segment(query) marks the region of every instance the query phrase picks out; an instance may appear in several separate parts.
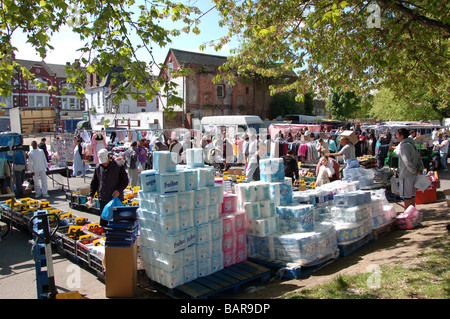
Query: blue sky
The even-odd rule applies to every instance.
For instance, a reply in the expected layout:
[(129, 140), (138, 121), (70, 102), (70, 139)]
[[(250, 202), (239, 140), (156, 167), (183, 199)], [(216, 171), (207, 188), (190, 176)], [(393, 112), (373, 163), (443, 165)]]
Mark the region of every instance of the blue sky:
[[(203, 43), (219, 39), (222, 36), (226, 35), (227, 29), (219, 27), (218, 22), (220, 18), (215, 8), (203, 16), (200, 23), (199, 28), (201, 32), (199, 36), (192, 33), (188, 34), (182, 33), (182, 35), (172, 39), (172, 43), (163, 48), (153, 46), (153, 54), (157, 63), (162, 63), (169, 49), (174, 48), (184, 50), (200, 51), (199, 48)], [(58, 33), (53, 36), (50, 43), (55, 49), (48, 53), (45, 62), (53, 64), (64, 64), (67, 62), (71, 62), (80, 57), (80, 53), (75, 50), (81, 47), (83, 43), (78, 39), (77, 35), (73, 34), (69, 27), (65, 27)], [(30, 45), (25, 43), (27, 38), (21, 34), (15, 34), (13, 38), (13, 45), (17, 47), (16, 58), (20, 59), (40, 61), (41, 59), (34, 51)], [(233, 41), (230, 45), (225, 47), (220, 51), (215, 51), (214, 48), (207, 46), (203, 52), (211, 54), (221, 55), (225, 56), (230, 54), (229, 49), (236, 45), (237, 41)], [(215, 5), (210, 1), (201, 0), (197, 1), (190, 1), (204, 13)], [(149, 56), (143, 55), (139, 57), (144, 60), (149, 60)], [(164, 26), (169, 25), (165, 21)], [(175, 25), (169, 27), (177, 27)]]

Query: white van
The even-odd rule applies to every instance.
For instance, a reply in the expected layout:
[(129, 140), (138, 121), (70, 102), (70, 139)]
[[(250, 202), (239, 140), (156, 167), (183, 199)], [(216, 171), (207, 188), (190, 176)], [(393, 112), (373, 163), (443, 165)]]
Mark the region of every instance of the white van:
[(259, 116), (248, 115), (240, 116), (225, 115), (223, 116), (207, 116), (202, 118), (201, 121), (202, 130), (205, 131), (211, 130), (214, 127), (232, 127), (237, 128), (238, 132), (256, 131), (256, 134), (259, 134), (261, 128), (267, 129), (263, 122)]

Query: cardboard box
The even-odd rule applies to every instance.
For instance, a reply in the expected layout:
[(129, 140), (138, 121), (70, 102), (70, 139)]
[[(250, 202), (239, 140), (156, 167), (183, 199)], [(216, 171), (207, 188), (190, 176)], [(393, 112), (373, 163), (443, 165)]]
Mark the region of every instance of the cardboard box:
[(450, 189), (447, 189), (443, 191), (444, 196), (446, 200), (447, 206), (450, 207)]
[(355, 133), (356, 132), (354, 132), (350, 130), (346, 130), (348, 131), (344, 131), (339, 135), (343, 136), (348, 137), (350, 141), (354, 146), (359, 140)]
[(80, 193), (80, 195), (89, 195), (90, 193), (90, 188), (82, 188), (78, 190)]
[(137, 285), (137, 241), (130, 247), (105, 247), (105, 258), (104, 262), (105, 268), (105, 293), (108, 298), (114, 297), (121, 298), (131, 298), (135, 296)]

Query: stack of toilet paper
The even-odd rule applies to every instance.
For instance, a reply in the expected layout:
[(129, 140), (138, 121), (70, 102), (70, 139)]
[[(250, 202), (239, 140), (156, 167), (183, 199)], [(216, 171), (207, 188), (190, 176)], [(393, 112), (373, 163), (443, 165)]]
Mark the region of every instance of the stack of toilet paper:
[(362, 239), (372, 231), (371, 224), (371, 219), (372, 215), (371, 210), (371, 193), (367, 191), (356, 191), (343, 194), (334, 194), (334, 207), (331, 208), (331, 213), (333, 221), (333, 224), (336, 229), (337, 240), (339, 245), (346, 245)]
[(374, 184), (374, 178), (375, 174), (374, 170), (370, 169), (366, 169), (365, 167), (360, 166), (357, 159), (353, 159), (351, 160), (347, 160), (347, 166), (343, 170), (343, 181), (358, 181), (361, 187), (369, 186)]
[(371, 207), (372, 216), (371, 217), (371, 221), (372, 229), (377, 229), (382, 227), (395, 221), (396, 216), (396, 212), (394, 206), (387, 201), (385, 194), (385, 189), (371, 191), (372, 198)]
[(248, 255), (255, 258), (262, 258), (283, 261), (297, 264), (303, 266), (310, 266), (330, 258), (335, 257), (338, 251), (337, 246), (336, 232), (333, 225), (329, 224), (318, 224), (313, 231), (305, 232), (294, 232), (273, 234), (265, 237), (247, 236), (248, 244)]
[(221, 218), (223, 227), (223, 253), (224, 267), (225, 267), (247, 260), (246, 234), (246, 229), (247, 221), (245, 213), (236, 211), (231, 213), (223, 214)]
[(282, 158), (269, 158), (267, 159), (261, 159), (259, 163), (260, 173), (260, 180), (264, 182), (283, 182), (285, 178), (284, 171), (284, 166)]
[(281, 206), (277, 206), (276, 211), (279, 216), (280, 222), (280, 231), (284, 233), (295, 232), (308, 232), (314, 230), (314, 206), (309, 204), (295, 204), (297, 205)]
[(169, 152), (154, 152), (154, 169), (141, 172), (141, 182), (142, 188), (138, 194), (139, 201), (138, 218), (140, 229), (140, 236), (142, 255), (146, 272), (151, 279), (167, 287), (172, 288), (200, 277), (208, 275), (223, 268), (223, 252), (222, 248), (223, 234), (223, 226), (220, 217), (223, 199), (223, 186), (214, 184), (214, 168), (200, 165), (191, 167), (180, 165), (173, 165), (173, 159)]
[(292, 203), (293, 198), (292, 183), (292, 178), (286, 177), (282, 180), (284, 181), (274, 182), (269, 182), (270, 197), (275, 200), (275, 204), (278, 206), (279, 205), (287, 205), (291, 203)]
[(248, 221), (247, 234), (261, 237), (270, 235), (279, 231), (279, 217), (276, 213), (276, 205), (275, 200), (271, 198), (270, 187), (270, 183), (264, 182), (251, 182), (237, 185), (235, 186), (238, 200), (238, 206), (239, 210), (245, 213)]

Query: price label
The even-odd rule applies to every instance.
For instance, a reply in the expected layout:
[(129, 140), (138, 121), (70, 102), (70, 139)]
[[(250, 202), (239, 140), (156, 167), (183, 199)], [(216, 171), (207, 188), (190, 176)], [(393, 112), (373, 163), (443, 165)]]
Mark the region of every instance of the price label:
[(73, 218), (73, 214), (70, 212), (68, 213), (67, 213), (60, 215), (61, 220), (62, 219), (67, 218)]
[(79, 217), (75, 218), (75, 224), (82, 224), (86, 223), (86, 217)]
[(93, 237), (92, 236), (91, 234), (85, 234), (87, 235), (83, 235), (79, 237), (79, 240), (89, 239)]
[(71, 225), (73, 226), (69, 226), (68, 231), (69, 234), (71, 234), (81, 231), (81, 226), (75, 226)]

